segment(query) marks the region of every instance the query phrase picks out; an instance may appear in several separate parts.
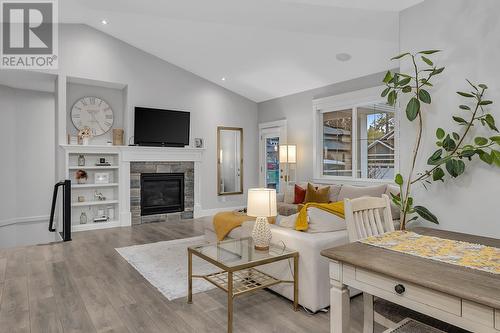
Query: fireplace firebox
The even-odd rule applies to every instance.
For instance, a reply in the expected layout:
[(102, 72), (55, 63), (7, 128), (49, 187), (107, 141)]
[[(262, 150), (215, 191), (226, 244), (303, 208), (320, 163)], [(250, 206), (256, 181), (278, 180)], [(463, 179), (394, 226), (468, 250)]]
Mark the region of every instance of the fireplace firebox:
[(140, 178), (141, 184), (141, 215), (144, 216), (148, 215), (172, 213), (184, 211), (184, 173), (142, 173)]

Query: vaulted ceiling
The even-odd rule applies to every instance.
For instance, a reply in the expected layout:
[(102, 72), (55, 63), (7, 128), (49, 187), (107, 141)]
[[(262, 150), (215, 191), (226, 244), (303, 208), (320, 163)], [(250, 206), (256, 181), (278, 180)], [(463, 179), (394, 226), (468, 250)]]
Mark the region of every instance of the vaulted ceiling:
[[(61, 22), (84, 23), (257, 102), (311, 89), (373, 73), (392, 67), (388, 59), (398, 52), (399, 12), (424, 0), (156, 0), (59, 0)], [(336, 56), (345, 53), (351, 56), (350, 61), (339, 61)], [(104, 19), (110, 24), (102, 25)]]

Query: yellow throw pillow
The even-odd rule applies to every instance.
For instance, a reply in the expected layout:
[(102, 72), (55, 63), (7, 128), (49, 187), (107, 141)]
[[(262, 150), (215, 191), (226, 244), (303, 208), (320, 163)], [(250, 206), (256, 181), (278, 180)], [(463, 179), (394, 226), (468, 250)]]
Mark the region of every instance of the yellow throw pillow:
[(329, 196), (330, 188), (329, 186), (318, 188), (314, 187), (312, 184), (308, 183), (304, 203), (328, 203), (329, 201)]

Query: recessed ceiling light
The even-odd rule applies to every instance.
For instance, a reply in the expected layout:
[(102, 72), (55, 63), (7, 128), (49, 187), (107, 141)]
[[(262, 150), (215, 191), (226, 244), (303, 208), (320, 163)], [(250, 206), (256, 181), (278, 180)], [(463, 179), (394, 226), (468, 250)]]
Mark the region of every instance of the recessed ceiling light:
[(226, 77), (222, 77), (221, 79), (222, 81), (226, 81)]
[(107, 25), (109, 22), (105, 19), (104, 19), (100, 22), (104, 25)]
[(352, 57), (350, 54), (346, 53), (339, 53), (336, 55), (336, 59), (343, 62), (349, 61)]

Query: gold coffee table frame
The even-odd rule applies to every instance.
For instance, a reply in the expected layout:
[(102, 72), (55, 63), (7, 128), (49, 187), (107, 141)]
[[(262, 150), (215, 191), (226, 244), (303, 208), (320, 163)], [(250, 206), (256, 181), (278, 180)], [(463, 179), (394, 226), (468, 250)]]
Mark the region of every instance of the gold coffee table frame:
[[(241, 295), (275, 285), (281, 283), (293, 283), (294, 289), (293, 309), (298, 312), (298, 263), (299, 253), (289, 249), (284, 249), (276, 245), (271, 245), (269, 251), (260, 251), (254, 249), (252, 238), (243, 238), (241, 239), (231, 240), (188, 248), (188, 303), (192, 304), (192, 278), (198, 278), (206, 280), (227, 293), (227, 331), (232, 333), (233, 311), (233, 302), (235, 297)], [(293, 280), (282, 280), (274, 277), (255, 268), (259, 266), (293, 258)], [(220, 268), (223, 271), (204, 275), (199, 275), (193, 274), (192, 259), (193, 255), (197, 256)], [(230, 258), (223, 258), (225, 254)]]

